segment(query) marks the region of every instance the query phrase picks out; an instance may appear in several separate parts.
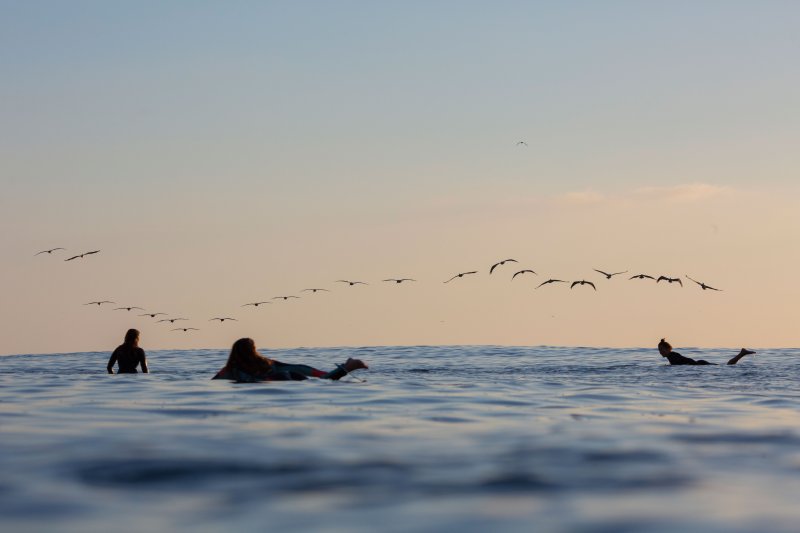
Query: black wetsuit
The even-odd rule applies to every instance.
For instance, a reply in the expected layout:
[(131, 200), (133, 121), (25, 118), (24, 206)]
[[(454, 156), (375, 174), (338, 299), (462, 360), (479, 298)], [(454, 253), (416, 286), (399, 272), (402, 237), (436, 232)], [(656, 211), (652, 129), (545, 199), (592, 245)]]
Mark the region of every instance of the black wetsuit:
[(122, 344), (115, 349), (110, 358), (107, 366), (109, 373), (112, 373), (113, 365), (118, 362), (119, 366), (117, 373), (137, 373), (137, 366), (141, 363), (143, 371), (146, 369), (145, 354), (143, 348)]
[(671, 365), (711, 365), (715, 364), (704, 360), (695, 360), (684, 356), (676, 352), (670, 352), (666, 357)]
[(342, 365), (337, 365), (337, 368), (330, 372), (326, 372), (319, 370), (307, 365), (282, 363), (273, 359), (270, 371), (254, 375), (243, 371), (237, 368), (230, 368), (226, 365), (211, 379), (228, 379), (241, 382), (272, 381), (296, 381), (305, 380), (311, 377), (334, 380), (338, 380), (347, 374)]

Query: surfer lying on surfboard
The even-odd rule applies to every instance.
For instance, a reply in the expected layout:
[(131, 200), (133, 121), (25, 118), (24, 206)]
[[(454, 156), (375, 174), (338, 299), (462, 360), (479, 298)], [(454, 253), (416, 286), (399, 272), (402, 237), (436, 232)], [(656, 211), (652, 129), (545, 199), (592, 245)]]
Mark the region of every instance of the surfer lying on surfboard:
[(257, 351), (254, 341), (249, 338), (241, 338), (234, 343), (226, 365), (211, 379), (228, 379), (243, 382), (304, 380), (310, 377), (338, 380), (354, 370), (369, 368), (364, 362), (358, 359), (349, 358), (344, 364), (329, 372), (319, 370), (307, 365), (283, 363), (260, 355)]
[[(716, 365), (704, 360), (695, 360), (684, 356), (676, 352), (672, 352), (672, 346), (662, 338), (658, 345), (658, 350), (662, 356), (668, 359), (670, 365)], [(727, 362), (728, 365), (734, 365), (743, 357), (747, 355), (757, 353), (743, 348), (742, 347), (741, 351)]]

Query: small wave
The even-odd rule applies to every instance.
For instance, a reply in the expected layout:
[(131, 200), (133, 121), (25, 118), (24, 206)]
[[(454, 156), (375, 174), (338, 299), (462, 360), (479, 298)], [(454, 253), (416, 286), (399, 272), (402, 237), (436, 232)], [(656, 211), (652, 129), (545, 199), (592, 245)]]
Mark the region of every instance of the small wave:
[(775, 444), (796, 446), (800, 445), (800, 439), (795, 435), (788, 433), (754, 433), (732, 432), (726, 432), (722, 433), (685, 433), (673, 434), (671, 438), (682, 442), (706, 444)]

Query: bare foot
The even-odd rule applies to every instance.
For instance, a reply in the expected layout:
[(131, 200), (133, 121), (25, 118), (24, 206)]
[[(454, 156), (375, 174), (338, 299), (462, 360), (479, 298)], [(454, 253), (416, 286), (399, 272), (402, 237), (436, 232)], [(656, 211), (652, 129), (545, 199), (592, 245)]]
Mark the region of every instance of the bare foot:
[(344, 369), (348, 372), (351, 372), (358, 369), (368, 369), (369, 367), (360, 359), (349, 358), (344, 365)]

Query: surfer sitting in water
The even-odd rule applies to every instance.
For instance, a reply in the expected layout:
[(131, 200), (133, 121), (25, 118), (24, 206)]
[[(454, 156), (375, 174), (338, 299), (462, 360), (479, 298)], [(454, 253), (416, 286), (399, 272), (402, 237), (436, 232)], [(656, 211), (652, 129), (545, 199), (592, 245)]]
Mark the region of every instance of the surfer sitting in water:
[(325, 372), (306, 365), (283, 363), (260, 355), (257, 351), (254, 341), (249, 338), (241, 338), (234, 343), (226, 365), (211, 379), (228, 379), (243, 382), (304, 380), (310, 377), (337, 380), (357, 369), (367, 369), (368, 367), (364, 362), (358, 359), (349, 358), (343, 365), (337, 365), (336, 370)]
[(115, 349), (110, 358), (107, 367), (108, 374), (113, 374), (113, 367), (115, 363), (119, 364), (118, 373), (137, 373), (137, 366), (140, 365), (143, 373), (148, 373), (148, 369), (145, 356), (145, 352), (138, 345), (140, 333), (135, 329), (129, 329), (125, 336), (124, 343)]
[[(684, 356), (676, 352), (672, 352), (672, 346), (662, 338), (658, 345), (658, 350), (662, 356), (668, 359), (670, 365), (716, 365), (704, 360), (695, 360)], [(742, 347), (741, 351), (727, 362), (728, 365), (734, 365), (743, 357), (747, 355), (757, 353), (743, 348)]]

